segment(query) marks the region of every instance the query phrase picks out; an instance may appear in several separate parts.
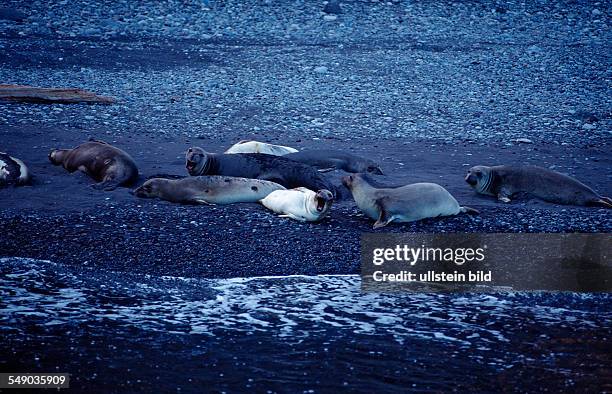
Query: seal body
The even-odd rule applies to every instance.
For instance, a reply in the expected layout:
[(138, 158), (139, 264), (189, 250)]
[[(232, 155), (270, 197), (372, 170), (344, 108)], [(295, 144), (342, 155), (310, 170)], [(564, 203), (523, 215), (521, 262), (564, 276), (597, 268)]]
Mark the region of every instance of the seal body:
[(158, 198), (177, 203), (227, 204), (245, 202), (256, 202), (264, 198), (274, 191), (286, 189), (281, 185), (268, 181), (225, 176), (197, 176), (178, 179), (154, 178), (148, 180), (133, 192), (135, 196), (143, 198)]
[(596, 206), (612, 208), (612, 200), (607, 197), (602, 197), (590, 188), (574, 178), (546, 168), (535, 166), (505, 166), (476, 166), (471, 168), (465, 178), (466, 182), (475, 189), (478, 193), (495, 196), (501, 201), (510, 202), (511, 198), (521, 194), (535, 197), (548, 202), (567, 205)]
[(256, 141), (243, 140), (233, 145), (225, 151), (226, 154), (247, 153), (260, 153), (273, 155), (278, 156), (282, 156), (294, 152), (298, 152), (298, 150), (290, 147), (272, 144)]
[(30, 172), (24, 162), (3, 152), (0, 152), (0, 187), (8, 185), (20, 186), (30, 183), (31, 178)]
[(442, 186), (432, 183), (417, 183), (395, 188), (375, 188), (370, 185), (363, 174), (354, 174), (343, 177), (343, 184), (350, 189), (357, 205), (364, 214), (375, 221), (374, 228), (384, 227), (391, 222), (410, 222), (432, 217), (456, 215), (463, 212), (477, 215), (478, 211), (471, 208), (460, 206), (455, 198)]
[(352, 173), (360, 173), (377, 174), (382, 175), (383, 173), (378, 164), (371, 160), (354, 155), (353, 154), (337, 150), (328, 150), (324, 149), (320, 150), (302, 151), (285, 155), (286, 158), (316, 167), (323, 172), (339, 169)]
[(260, 201), (265, 207), (277, 213), (282, 217), (287, 217), (304, 222), (309, 221), (314, 222), (323, 219), (328, 213), (331, 208), (333, 201), (333, 196), (331, 192), (327, 190), (320, 190), (316, 192), (303, 187), (287, 190), (278, 190), (271, 193), (266, 197)]
[(119, 186), (128, 186), (134, 183), (138, 177), (138, 170), (134, 161), (127, 153), (122, 150), (102, 141), (91, 140), (80, 145), (73, 149), (60, 149), (52, 150), (49, 155), (49, 160), (56, 165), (62, 165), (65, 169), (71, 173), (78, 170), (85, 173), (99, 183), (93, 186), (95, 189), (112, 190)]
[(198, 147), (191, 147), (186, 154), (186, 167), (190, 175), (221, 175), (268, 180), (282, 185), (287, 188), (305, 187), (312, 190), (319, 190), (324, 189), (329, 190), (335, 195), (336, 189), (328, 180), (313, 167), (287, 159), (283, 157), (264, 154), (251, 153), (247, 154), (216, 154), (207, 152)]

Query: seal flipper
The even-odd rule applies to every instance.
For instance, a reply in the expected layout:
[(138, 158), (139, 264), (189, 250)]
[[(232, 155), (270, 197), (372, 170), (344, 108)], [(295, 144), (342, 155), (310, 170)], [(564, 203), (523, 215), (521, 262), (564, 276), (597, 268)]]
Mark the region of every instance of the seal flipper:
[(302, 222), (306, 222), (306, 220), (302, 217), (297, 216), (289, 213), (290, 214), (282, 214), (277, 216), (280, 218), (289, 218)]
[(197, 202), (196, 203), (208, 205), (213, 205), (213, 206), (217, 204), (215, 204), (210, 202), (203, 199), (194, 199), (193, 201)]
[(375, 201), (375, 205), (379, 211), (379, 217), (373, 226), (374, 229), (380, 228), (385, 226), (393, 221), (394, 217), (386, 210), (384, 200), (385, 202), (385, 198), (380, 198)]
[(498, 200), (504, 202), (504, 203), (508, 203), (512, 201), (510, 199), (509, 197), (504, 191), (500, 191), (497, 195)]
[(605, 197), (601, 197), (599, 200), (595, 200), (588, 203), (587, 205), (596, 207), (600, 207), (612, 209), (612, 200), (609, 198)]
[(470, 215), (478, 215), (481, 213), (477, 210), (469, 207), (463, 206), (460, 207), (460, 212), (462, 213), (466, 213)]

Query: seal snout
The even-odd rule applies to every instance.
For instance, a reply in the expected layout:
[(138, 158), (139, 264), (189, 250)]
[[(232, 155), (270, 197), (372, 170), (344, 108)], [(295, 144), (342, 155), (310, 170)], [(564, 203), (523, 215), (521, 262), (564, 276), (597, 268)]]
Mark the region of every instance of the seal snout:
[(197, 164), (195, 161), (188, 159), (187, 158), (186, 165), (186, 169), (190, 172), (192, 172), (195, 168)]
[(466, 175), (465, 180), (468, 184), (472, 186), (476, 186), (478, 182), (478, 180), (476, 176), (470, 172)]
[(48, 155), (48, 158), (51, 163), (55, 165), (58, 165), (59, 163), (56, 159), (56, 157), (57, 149), (54, 149), (50, 151)]
[(321, 212), (325, 210), (326, 206), (328, 206), (333, 200), (333, 195), (330, 191), (326, 190), (319, 190), (316, 194), (316, 208), (317, 212)]

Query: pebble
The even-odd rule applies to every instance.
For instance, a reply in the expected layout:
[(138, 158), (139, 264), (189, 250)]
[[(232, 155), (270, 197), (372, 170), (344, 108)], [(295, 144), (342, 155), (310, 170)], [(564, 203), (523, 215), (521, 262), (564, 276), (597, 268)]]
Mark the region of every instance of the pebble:
[(314, 70), (315, 72), (323, 74), (328, 72), (328, 68), (324, 66), (317, 66), (319, 67), (315, 67)]
[(339, 2), (334, 0), (330, 0), (330, 2), (329, 0), (322, 11), (328, 14), (341, 14), (342, 10)]

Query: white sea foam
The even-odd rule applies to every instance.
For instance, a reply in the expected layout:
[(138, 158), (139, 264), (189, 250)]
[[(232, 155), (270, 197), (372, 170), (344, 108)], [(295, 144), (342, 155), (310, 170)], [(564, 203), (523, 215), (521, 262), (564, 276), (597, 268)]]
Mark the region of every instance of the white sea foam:
[(195, 334), (216, 335), (224, 331), (265, 332), (282, 337), (303, 337), (327, 330), (336, 330), (346, 334), (373, 335), (387, 335), (402, 343), (408, 338), (452, 342), (456, 346), (476, 346), (487, 350), (492, 343), (508, 342), (506, 331), (526, 316), (544, 326), (566, 322), (576, 327), (595, 327), (610, 324), (612, 313), (595, 313), (588, 308), (580, 309), (580, 302), (590, 301), (595, 295), (558, 295), (574, 302), (549, 305), (550, 297), (515, 293), (457, 295), (417, 293), (403, 294), (377, 294), (360, 292), (360, 278), (355, 275), (290, 276), (223, 279), (198, 279), (166, 276), (132, 275), (127, 279), (125, 274), (90, 269), (76, 270), (47, 261), (15, 258), (1, 258), (0, 263), (0, 307), (0, 325), (26, 319), (33, 319), (43, 325), (56, 325), (87, 321), (109, 321), (146, 330)]

